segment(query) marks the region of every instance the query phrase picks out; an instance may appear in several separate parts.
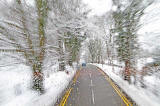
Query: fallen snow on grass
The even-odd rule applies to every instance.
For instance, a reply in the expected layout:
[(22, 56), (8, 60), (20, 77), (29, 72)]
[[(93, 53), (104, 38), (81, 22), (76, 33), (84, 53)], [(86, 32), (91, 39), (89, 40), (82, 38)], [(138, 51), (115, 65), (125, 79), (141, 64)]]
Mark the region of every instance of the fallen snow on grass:
[(115, 74), (115, 73), (120, 72), (121, 69), (117, 67), (114, 68), (114, 72), (112, 70), (112, 66), (97, 64), (93, 64), (95, 65), (102, 69), (107, 75), (109, 75), (112, 80), (114, 80), (114, 82), (122, 88), (139, 106), (160, 106), (160, 98), (156, 96), (151, 92), (150, 92), (146, 89), (141, 88), (133, 85), (129, 85), (128, 82), (124, 81), (119, 75)]
[(66, 72), (54, 72), (48, 77), (47, 75), (44, 82), (46, 93), (42, 95), (38, 95), (38, 93), (32, 90), (30, 84), (31, 86), (31, 77), (32, 73), (30, 69), (26, 66), (22, 65), (18, 65), (16, 66), (10, 67), (0, 68), (0, 106), (53, 106), (59, 97), (60, 95), (67, 86), (71, 80), (75, 73), (75, 71), (73, 68), (69, 67), (67, 67), (67, 69), (69, 72), (69, 74), (66, 74)]

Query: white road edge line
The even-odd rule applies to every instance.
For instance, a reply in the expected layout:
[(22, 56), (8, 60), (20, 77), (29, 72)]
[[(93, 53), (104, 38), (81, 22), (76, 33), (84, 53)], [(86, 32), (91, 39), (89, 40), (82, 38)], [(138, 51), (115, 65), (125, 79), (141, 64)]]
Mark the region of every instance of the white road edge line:
[(89, 75), (91, 79), (91, 72)]
[(92, 88), (92, 98), (93, 104), (95, 104), (94, 93)]
[[(95, 101), (93, 89), (93, 82), (91, 78), (91, 89), (92, 101), (94, 105), (95, 103)], [(91, 74), (90, 73), (90, 75), (91, 75)]]
[(92, 79), (91, 78), (91, 88), (93, 85)]
[(91, 78), (91, 74), (90, 72), (89, 76), (91, 80), (91, 89), (92, 101), (94, 105), (95, 103), (95, 101), (93, 89), (93, 82)]

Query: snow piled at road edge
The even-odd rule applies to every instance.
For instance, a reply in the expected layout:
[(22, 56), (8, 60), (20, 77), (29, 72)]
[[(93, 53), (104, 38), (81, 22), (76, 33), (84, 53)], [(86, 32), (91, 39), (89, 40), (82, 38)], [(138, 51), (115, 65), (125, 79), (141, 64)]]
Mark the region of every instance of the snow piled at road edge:
[(76, 71), (72, 68), (68, 66), (67, 66), (66, 70), (68, 70), (70, 74), (66, 74), (66, 72), (55, 72), (51, 74), (48, 78), (46, 77), (44, 82), (46, 91), (46, 93), (42, 95), (38, 95), (38, 93), (30, 89), (31, 75), (32, 74), (30, 69), (27, 67), (23, 65), (19, 65), (15, 67), (1, 68), (0, 69), (0, 86), (1, 84), (0, 91), (0, 106), (52, 106), (56, 103), (57, 99), (61, 96), (61, 94), (65, 89), (68, 85), (69, 83), (72, 79)]

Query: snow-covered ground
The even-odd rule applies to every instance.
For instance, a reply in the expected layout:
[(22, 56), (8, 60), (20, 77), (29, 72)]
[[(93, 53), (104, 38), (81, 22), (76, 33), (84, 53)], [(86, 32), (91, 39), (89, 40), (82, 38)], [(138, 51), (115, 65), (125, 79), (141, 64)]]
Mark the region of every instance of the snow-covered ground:
[[(120, 76), (121, 75), (117, 74), (121, 72), (119, 71), (123, 69), (116, 67), (114, 67), (114, 72), (112, 71), (112, 67), (107, 65), (95, 64), (93, 64), (99, 67), (100, 68), (115, 81), (129, 96), (140, 106), (160, 106), (160, 97), (155, 95), (155, 94), (148, 89), (146, 89), (133, 85), (129, 85), (128, 82), (124, 81)], [(147, 78), (146, 76), (145, 80), (147, 80), (150, 85), (151, 83), (155, 81), (155, 80), (150, 77), (151, 78)], [(152, 86), (151, 84), (150, 86)], [(158, 87), (157, 89), (159, 89)], [(150, 80), (150, 83), (149, 82)]]
[(55, 103), (62, 92), (67, 86), (71, 80), (75, 73), (75, 70), (72, 68), (68, 66), (67, 69), (69, 71), (69, 75), (64, 72), (54, 72), (48, 77), (47, 75), (44, 82), (45, 86), (46, 93), (43, 95), (38, 95), (38, 93), (32, 90), (31, 89), (31, 76), (32, 74), (30, 68), (26, 67), (28, 66), (20, 65), (15, 66), (2, 68), (1, 66), (0, 71), (0, 106), (53, 106), (54, 102)]

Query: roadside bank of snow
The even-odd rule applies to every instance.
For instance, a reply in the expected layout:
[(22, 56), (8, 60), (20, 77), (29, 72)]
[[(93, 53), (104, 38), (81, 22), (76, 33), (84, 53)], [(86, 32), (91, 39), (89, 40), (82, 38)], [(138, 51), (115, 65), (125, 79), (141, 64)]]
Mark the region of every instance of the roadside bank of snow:
[(93, 64), (95, 65), (102, 69), (113, 81), (114, 79), (114, 82), (122, 88), (124, 92), (125, 91), (139, 106), (160, 106), (160, 98), (158, 98), (153, 94), (145, 89), (138, 87), (137, 87), (133, 85), (129, 85), (128, 82), (124, 81), (120, 76), (121, 75), (116, 74), (119, 72), (119, 74), (121, 69), (117, 67), (114, 67), (114, 73), (112, 70), (112, 66), (105, 65), (99, 64)]
[(67, 86), (72, 79), (75, 73), (75, 70), (72, 68), (68, 66), (67, 67), (66, 69), (69, 71), (69, 74), (66, 74), (66, 72), (55, 72), (49, 75), (51, 76), (47, 77), (46, 77), (44, 82), (46, 93), (42, 95), (38, 95), (38, 93), (37, 92), (30, 89), (31, 81), (31, 77), (32, 73), (30, 69), (27, 67), (23, 65), (16, 65), (18, 66), (10, 67), (0, 68), (0, 106), (53, 106), (55, 102), (56, 102), (60, 95)]

